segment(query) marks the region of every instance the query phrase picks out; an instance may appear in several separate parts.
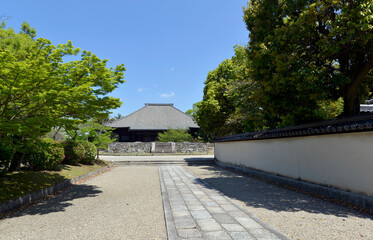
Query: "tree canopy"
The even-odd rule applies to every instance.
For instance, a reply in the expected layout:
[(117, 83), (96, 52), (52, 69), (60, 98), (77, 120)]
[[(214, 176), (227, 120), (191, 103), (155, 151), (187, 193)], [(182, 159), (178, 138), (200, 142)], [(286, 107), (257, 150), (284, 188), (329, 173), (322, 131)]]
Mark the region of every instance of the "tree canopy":
[(103, 149), (107, 149), (109, 144), (117, 140), (112, 131), (115, 129), (105, 126), (108, 120), (96, 119), (92, 119), (82, 124), (73, 126), (72, 129), (66, 131), (68, 138), (72, 140), (76, 140), (86, 142), (90, 142), (94, 144), (97, 150), (97, 159), (99, 159), (99, 151)]
[(230, 59), (225, 60), (214, 70), (209, 72), (205, 84), (203, 100), (194, 105), (194, 110), (191, 110), (195, 117), (197, 122), (204, 132), (211, 138), (241, 132), (247, 129), (247, 121), (251, 115), (250, 111), (256, 111), (257, 109), (251, 109), (247, 111), (247, 107), (253, 103), (250, 93), (253, 86), (249, 80), (247, 68), (248, 66), (248, 58), (244, 46), (235, 46), (235, 55)]
[(252, 0), (244, 11), (244, 19), (250, 34), (250, 41), (248, 47), (248, 53), (251, 65), (251, 78), (260, 86), (255, 96), (266, 114), (266, 118), (271, 120), (271, 127), (275, 127), (279, 124), (295, 124), (320, 119), (317, 113), (321, 102), (327, 100), (336, 100), (341, 96), (344, 101), (344, 116), (359, 114), (359, 98), (366, 98), (369, 94), (369, 88), (372, 83), (373, 53), (373, 3), (369, 0), (340, 0), (330, 1), (318, 0), (314, 1)]
[(205, 82), (203, 101), (198, 102), (191, 111), (203, 131), (213, 138), (219, 136), (249, 131), (280, 127), (333, 118), (341, 116), (359, 115), (360, 102), (372, 97), (373, 79), (373, 2), (369, 0), (335, 0), (331, 1), (317, 0), (313, 1), (303, 0), (296, 1), (284, 0), (250, 0), (244, 11), (244, 20), (249, 31), (249, 41), (247, 47), (235, 46), (235, 56), (222, 62), (217, 68), (209, 73)]
[[(63, 126), (67, 128), (79, 122), (84, 122), (94, 118), (102, 119), (107, 117), (111, 109), (118, 108), (121, 104), (119, 99), (106, 95), (115, 89), (119, 84), (124, 83), (123, 76), (125, 69), (123, 65), (119, 65), (114, 68), (108, 68), (106, 59), (102, 60), (89, 51), (82, 51), (78, 48), (73, 47), (71, 40), (65, 44), (53, 45), (48, 39), (36, 38), (36, 30), (30, 27), (27, 23), (23, 23), (20, 33), (16, 33), (13, 29), (2, 27), (0, 31), (0, 137), (12, 136), (35, 137), (44, 135), (55, 126)], [(64, 62), (65, 56), (76, 56), (79, 60)]]

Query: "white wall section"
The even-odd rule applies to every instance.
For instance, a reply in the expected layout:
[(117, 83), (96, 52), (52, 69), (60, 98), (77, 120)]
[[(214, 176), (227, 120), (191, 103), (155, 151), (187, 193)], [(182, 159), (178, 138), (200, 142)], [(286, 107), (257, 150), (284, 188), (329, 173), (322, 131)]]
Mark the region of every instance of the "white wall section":
[(328, 186), (335, 188), (365, 195), (373, 197), (373, 132), (361, 132), (325, 135), (318, 135), (299, 137), (281, 138), (257, 140), (231, 141), (223, 141), (215, 143), (215, 157), (218, 161), (236, 166), (254, 169), (271, 173), (291, 178)]

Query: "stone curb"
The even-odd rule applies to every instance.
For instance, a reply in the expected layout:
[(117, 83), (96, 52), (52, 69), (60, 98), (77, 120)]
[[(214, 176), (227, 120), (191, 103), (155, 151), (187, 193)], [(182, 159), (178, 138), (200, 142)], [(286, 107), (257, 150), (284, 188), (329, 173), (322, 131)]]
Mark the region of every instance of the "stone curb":
[(24, 205), (33, 203), (34, 202), (49, 195), (51, 195), (57, 192), (67, 188), (71, 186), (75, 183), (79, 181), (83, 180), (93, 175), (95, 175), (104, 171), (112, 167), (114, 165), (110, 165), (94, 171), (88, 173), (74, 178), (70, 180), (65, 180), (62, 182), (50, 187), (42, 189), (12, 200), (10, 200), (2, 204), (0, 204), (0, 215), (18, 208)]
[(120, 167), (120, 166), (137, 165), (183, 165), (187, 166), (192, 165), (215, 165), (215, 162), (212, 160), (207, 161), (203, 160), (199, 160), (201, 161), (117, 161), (113, 162), (115, 166)]
[(239, 167), (234, 165), (223, 163), (216, 159), (215, 160), (216, 165), (228, 169), (232, 169), (244, 173), (276, 183), (291, 187), (308, 192), (317, 194), (323, 197), (330, 199), (340, 200), (340, 201), (364, 208), (368, 209), (373, 210), (373, 197), (362, 195), (355, 193), (345, 191), (338, 189), (325, 186), (285, 177), (276, 175), (258, 170), (243, 167)]
[(161, 170), (162, 169), (158, 168), (159, 175), (161, 188), (162, 198), (165, 220), (166, 223), (167, 237), (168, 240), (177, 240), (177, 236), (175, 224), (172, 214), (169, 200), (167, 194), (166, 188), (164, 182)]

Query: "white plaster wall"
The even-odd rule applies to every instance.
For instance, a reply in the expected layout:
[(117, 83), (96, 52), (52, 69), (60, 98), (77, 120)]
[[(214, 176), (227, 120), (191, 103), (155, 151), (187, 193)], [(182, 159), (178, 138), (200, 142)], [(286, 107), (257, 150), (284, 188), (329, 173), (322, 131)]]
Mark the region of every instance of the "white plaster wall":
[(296, 179), (301, 179), (306, 181), (329, 186), (362, 194), (368, 195), (373, 197), (373, 132), (362, 132), (358, 133), (351, 133), (288, 138), (283, 138), (264, 140), (234, 141), (232, 142), (215, 142), (215, 158), (221, 162), (238, 166), (251, 168), (284, 176)]

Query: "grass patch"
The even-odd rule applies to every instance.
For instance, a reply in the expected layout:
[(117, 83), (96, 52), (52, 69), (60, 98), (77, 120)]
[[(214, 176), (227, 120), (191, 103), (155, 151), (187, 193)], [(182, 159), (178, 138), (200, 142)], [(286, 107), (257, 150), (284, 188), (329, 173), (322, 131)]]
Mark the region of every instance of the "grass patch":
[(67, 179), (72, 179), (79, 176), (101, 168), (107, 165), (105, 162), (101, 161), (91, 165), (83, 165), (77, 166), (65, 165), (61, 165), (61, 170), (51, 171), (22, 171), (9, 173), (4, 176), (0, 176), (0, 204), (5, 202), (38, 190), (52, 186), (61, 182)]
[(67, 165), (63, 165), (62, 169), (58, 173), (66, 179), (72, 179), (79, 176), (83, 175), (90, 172), (101, 168), (107, 165), (105, 162), (101, 161), (100, 163), (97, 163), (93, 165), (83, 165), (77, 166)]

